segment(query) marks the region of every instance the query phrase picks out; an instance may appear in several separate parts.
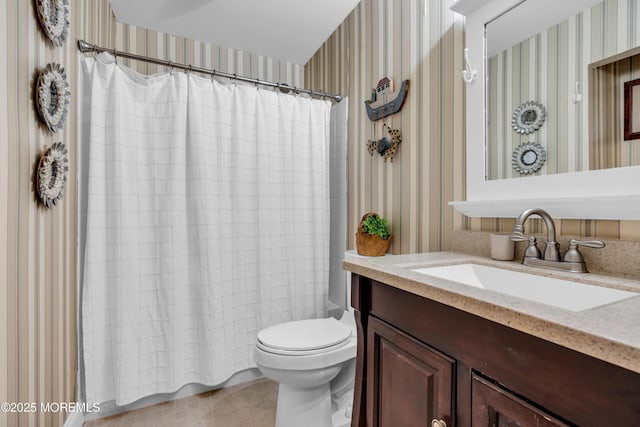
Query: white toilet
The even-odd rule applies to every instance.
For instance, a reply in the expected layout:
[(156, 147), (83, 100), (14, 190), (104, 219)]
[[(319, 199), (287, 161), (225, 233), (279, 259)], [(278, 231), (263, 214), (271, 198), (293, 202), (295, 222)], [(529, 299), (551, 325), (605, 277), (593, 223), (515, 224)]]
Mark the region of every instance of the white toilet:
[(341, 427), (350, 425), (355, 370), (356, 344), (356, 329), (353, 311), (345, 311), (339, 321), (334, 318), (312, 319), (284, 323), (263, 329), (258, 334), (254, 355), (257, 366), (265, 376), (279, 382), (279, 386), (275, 427)]

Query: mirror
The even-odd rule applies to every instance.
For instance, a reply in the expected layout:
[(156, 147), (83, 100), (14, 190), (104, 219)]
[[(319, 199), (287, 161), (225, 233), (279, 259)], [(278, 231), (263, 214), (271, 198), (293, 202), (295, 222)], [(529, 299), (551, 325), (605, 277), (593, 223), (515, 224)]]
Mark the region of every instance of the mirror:
[[(636, 15), (619, 9), (623, 6), (610, 1), (588, 0), (556, 2), (552, 8), (539, 7), (537, 0), (526, 0), (486, 24), (487, 57), (486, 62), (487, 83), (486, 92), (486, 179), (518, 178), (523, 176), (557, 174), (578, 171), (640, 165), (640, 141), (625, 141), (623, 129), (624, 121), (624, 82), (640, 78), (640, 57), (619, 59), (610, 64), (593, 66), (592, 59), (601, 57), (610, 47), (610, 41), (606, 39), (621, 26), (638, 24)], [(523, 159), (515, 156), (531, 144), (537, 144), (547, 151), (547, 160), (535, 170), (520, 167)]]
[[(621, 59), (640, 46), (639, 17), (631, 3), (626, 1), (604, 0), (604, 6), (593, 6), (596, 0), (458, 0), (451, 6), (453, 10), (466, 16), (466, 47), (468, 51), (469, 69), (477, 71), (478, 78), (466, 84), (466, 200), (449, 202), (460, 212), (469, 217), (517, 217), (525, 208), (538, 207), (546, 210), (555, 218), (640, 220), (640, 166), (626, 166), (604, 169), (589, 166), (589, 124), (591, 120), (588, 105), (597, 96), (607, 98), (616, 91), (606, 84), (599, 87), (588, 82), (591, 68), (601, 62), (610, 62), (609, 58)], [(517, 10), (525, 5), (554, 18), (539, 28), (526, 29), (533, 24), (540, 25), (541, 19), (525, 12), (506, 33), (511, 37), (503, 49), (519, 44), (555, 25), (572, 35), (552, 59), (571, 71), (570, 82), (579, 82), (582, 101), (574, 102), (574, 85), (565, 85), (566, 89), (549, 91), (563, 105), (568, 105), (567, 114), (548, 104), (549, 99), (533, 97), (543, 81), (554, 82), (555, 75), (544, 72), (531, 79), (527, 73), (517, 75), (511, 85), (507, 85), (507, 92), (522, 88), (527, 91), (521, 98), (508, 104), (507, 113), (490, 117), (485, 95), (490, 75), (486, 60), (494, 43), (485, 39), (486, 31), (490, 35), (492, 22)], [(489, 154), (511, 170), (515, 150), (520, 144), (521, 135), (513, 130), (512, 122), (514, 110), (526, 101), (538, 102), (545, 107), (546, 117), (539, 129), (531, 134), (561, 135), (553, 140), (565, 142), (572, 152), (578, 151), (580, 156), (571, 156), (545, 140), (523, 139), (530, 146), (523, 146), (516, 155), (525, 170), (541, 159), (543, 153), (532, 148), (538, 141), (545, 150), (545, 163), (538, 171), (525, 174), (510, 172), (518, 179), (489, 179), (485, 163), (488, 154), (484, 143), (490, 138), (487, 123), (491, 120), (502, 121), (498, 129), (517, 142), (510, 151), (494, 151)], [(601, 113), (601, 127), (618, 132), (618, 126), (605, 108)], [(588, 52), (577, 48), (576, 39), (581, 31), (584, 39), (598, 44)], [(544, 63), (537, 48), (519, 56), (521, 60), (535, 59), (541, 70)], [(567, 131), (557, 132), (558, 123), (568, 124)], [(528, 123), (534, 116), (525, 113), (521, 123)], [(621, 150), (607, 147), (605, 157)], [(509, 68), (502, 68), (503, 78), (509, 78)], [(569, 52), (579, 51), (575, 60), (570, 60)], [(567, 13), (564, 7), (570, 4), (576, 9)], [(548, 173), (551, 166), (558, 169), (558, 173)], [(599, 32), (606, 25), (610, 25), (606, 33)], [(495, 97), (504, 104), (504, 96)], [(618, 17), (624, 17), (623, 22), (616, 22)], [(582, 12), (582, 19), (574, 17)], [(497, 40), (507, 39), (498, 35)], [(561, 173), (564, 166), (568, 172)], [(546, 43), (537, 43), (540, 48)]]

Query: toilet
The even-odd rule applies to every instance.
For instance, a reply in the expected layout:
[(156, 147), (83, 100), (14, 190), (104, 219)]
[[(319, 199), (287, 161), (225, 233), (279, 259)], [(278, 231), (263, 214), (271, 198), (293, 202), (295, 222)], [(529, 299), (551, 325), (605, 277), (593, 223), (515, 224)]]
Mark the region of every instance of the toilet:
[[(351, 303), (351, 274), (345, 270), (346, 295), (346, 308), (338, 321), (335, 317), (303, 320), (283, 323), (266, 328), (258, 333), (254, 354), (255, 362), (264, 376), (279, 382), (275, 427), (350, 427), (351, 421), (356, 367), (357, 337), (354, 313)], [(345, 258), (369, 258), (357, 254), (355, 250), (345, 251)]]
[(256, 364), (264, 376), (279, 382), (275, 427), (344, 427), (350, 425), (355, 370), (356, 344), (356, 329), (353, 311), (345, 311), (340, 320), (333, 318), (311, 319), (288, 322), (266, 328), (258, 333), (254, 354)]

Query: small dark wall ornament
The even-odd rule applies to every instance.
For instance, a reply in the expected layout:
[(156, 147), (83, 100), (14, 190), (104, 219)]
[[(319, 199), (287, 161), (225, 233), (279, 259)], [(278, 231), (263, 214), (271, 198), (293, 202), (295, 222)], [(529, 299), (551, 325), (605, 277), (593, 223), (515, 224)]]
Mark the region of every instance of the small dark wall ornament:
[(381, 138), (383, 139), (378, 140), (376, 146), (376, 150), (380, 155), (384, 155), (387, 150), (391, 147), (391, 143), (389, 139), (386, 137)]
[(391, 163), (397, 152), (399, 145), (402, 140), (400, 130), (391, 128), (384, 123), (384, 127), (389, 135), (377, 140), (368, 140), (367, 147), (369, 154), (373, 156), (376, 152), (383, 157), (385, 162), (389, 159)]
[(636, 79), (624, 83), (624, 140), (631, 140), (640, 139), (640, 79)]

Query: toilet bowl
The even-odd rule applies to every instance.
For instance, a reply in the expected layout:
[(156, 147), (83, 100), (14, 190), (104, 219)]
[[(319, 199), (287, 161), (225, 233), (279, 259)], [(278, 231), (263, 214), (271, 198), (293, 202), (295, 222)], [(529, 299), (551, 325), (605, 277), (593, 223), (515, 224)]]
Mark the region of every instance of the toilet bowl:
[[(256, 364), (264, 376), (279, 382), (276, 418), (276, 427), (339, 427), (350, 425), (350, 420), (353, 389), (353, 376), (357, 345), (355, 323), (353, 312), (345, 311), (340, 320), (329, 318), (303, 320), (284, 323), (264, 329), (258, 333), (254, 354)], [(332, 382), (335, 378), (336, 393), (340, 395), (332, 400)]]

